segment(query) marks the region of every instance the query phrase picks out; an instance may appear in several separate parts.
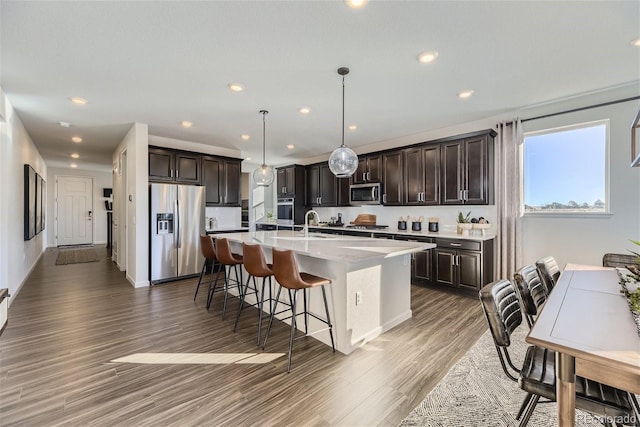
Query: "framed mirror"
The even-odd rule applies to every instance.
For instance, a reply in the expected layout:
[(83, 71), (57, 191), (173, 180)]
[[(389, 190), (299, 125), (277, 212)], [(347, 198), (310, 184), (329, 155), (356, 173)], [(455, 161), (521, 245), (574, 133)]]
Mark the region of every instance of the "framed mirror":
[(639, 167), (640, 165), (640, 110), (639, 110), (635, 117), (635, 118), (631, 127), (631, 156), (632, 160), (631, 165), (633, 167)]

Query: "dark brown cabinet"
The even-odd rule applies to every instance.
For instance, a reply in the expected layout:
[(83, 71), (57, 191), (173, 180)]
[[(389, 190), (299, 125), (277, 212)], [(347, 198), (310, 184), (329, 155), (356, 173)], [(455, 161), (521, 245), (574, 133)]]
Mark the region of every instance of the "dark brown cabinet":
[(396, 151), (394, 152), (384, 153), (382, 156), (382, 180), (383, 190), (382, 204), (390, 206), (397, 206), (403, 204), (403, 160), (402, 151)]
[(438, 205), (440, 201), (439, 184), (440, 186), (440, 145), (436, 144), (413, 147), (404, 150), (404, 205)]
[(300, 197), (304, 198), (305, 170), (303, 166), (297, 165), (292, 165), (276, 169), (276, 188), (278, 197)]
[(328, 207), (337, 205), (337, 179), (329, 169), (328, 163), (324, 162), (319, 164), (311, 165), (307, 167), (307, 206), (316, 207)]
[[(426, 284), (431, 283), (434, 279), (432, 261), (432, 256), (434, 249), (428, 249), (421, 251), (412, 253), (411, 267), (411, 273), (412, 283), (417, 284)], [(434, 239), (427, 237), (416, 237), (404, 235), (396, 235), (395, 239), (398, 240), (413, 241), (427, 243), (434, 243)]]
[(433, 281), (437, 284), (451, 286), (469, 290), (476, 291), (493, 280), (493, 240), (480, 241), (436, 239), (436, 247), (433, 251)]
[(200, 184), (201, 180), (201, 165), (200, 156), (195, 154), (154, 147), (149, 147), (149, 180), (157, 182), (172, 182), (192, 184)]
[(442, 144), (441, 153), (442, 158), (441, 189), (442, 204), (472, 204), (479, 205), (492, 203), (493, 167), (493, 144), (489, 144), (487, 135), (463, 139)]
[(358, 168), (352, 177), (352, 181), (354, 184), (370, 182), (380, 182), (382, 173), (382, 156), (378, 153), (373, 155), (368, 155), (359, 157), (358, 162)]
[(205, 187), (206, 203), (207, 206), (240, 206), (241, 176), (241, 161), (234, 159), (228, 159), (209, 156), (202, 156), (202, 164), (203, 174), (202, 183)]

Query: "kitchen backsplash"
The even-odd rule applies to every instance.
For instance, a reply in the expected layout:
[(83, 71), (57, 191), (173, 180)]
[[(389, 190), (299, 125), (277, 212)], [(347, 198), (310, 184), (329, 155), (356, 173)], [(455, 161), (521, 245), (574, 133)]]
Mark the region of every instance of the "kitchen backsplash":
[(206, 207), (205, 214), (205, 218), (215, 218), (216, 220), (217, 228), (224, 228), (241, 227), (241, 207)]
[[(430, 217), (439, 217), (439, 230), (455, 232), (458, 213), (461, 212), (466, 216), (467, 212), (470, 212), (470, 218), (476, 218), (483, 217), (488, 220), (490, 224), (496, 225), (497, 210), (495, 205), (471, 205), (467, 206), (463, 205), (451, 206), (427, 206), (423, 207), (411, 206), (394, 207), (390, 206), (368, 205), (367, 206), (347, 207), (315, 208), (320, 217), (320, 221), (330, 221), (330, 217), (337, 217), (338, 212), (342, 214), (343, 222), (347, 224), (355, 219), (358, 214), (365, 213), (377, 215), (377, 224), (382, 225), (388, 225), (390, 229), (396, 229), (399, 218), (410, 216), (412, 220), (422, 216), (424, 222), (423, 226), (425, 229)], [(495, 228), (491, 227), (489, 232), (493, 234), (498, 233)]]

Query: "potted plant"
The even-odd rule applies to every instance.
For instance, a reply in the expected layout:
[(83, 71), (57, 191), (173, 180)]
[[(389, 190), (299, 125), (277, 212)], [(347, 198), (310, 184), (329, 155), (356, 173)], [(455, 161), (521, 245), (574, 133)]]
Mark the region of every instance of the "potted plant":
[(466, 216), (460, 211), (459, 211), (457, 219), (457, 233), (460, 234), (465, 235), (469, 235), (469, 230), (472, 228), (473, 224), (471, 223), (470, 216), (471, 212), (467, 212)]
[[(636, 256), (635, 263), (636, 264), (627, 266), (629, 272), (628, 274), (620, 272), (620, 283), (622, 286), (621, 292), (626, 296), (632, 316), (633, 316), (637, 326), (639, 335), (640, 335), (640, 253), (630, 250), (630, 252)], [(631, 240), (633, 244), (640, 246), (640, 241)]]

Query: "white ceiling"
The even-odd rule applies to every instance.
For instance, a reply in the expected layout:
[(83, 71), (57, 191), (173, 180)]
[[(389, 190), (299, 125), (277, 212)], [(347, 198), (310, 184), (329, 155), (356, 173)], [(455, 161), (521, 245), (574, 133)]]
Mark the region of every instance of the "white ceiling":
[[(239, 150), (255, 162), (261, 160), (262, 118), (258, 111), (267, 108), (267, 164), (282, 164), (328, 153), (341, 143), (341, 78), (335, 71), (342, 65), (352, 69), (346, 80), (346, 124), (357, 124), (357, 131), (346, 131), (346, 143), (353, 148), (515, 111), (521, 108), (620, 85), (638, 85), (640, 74), (640, 49), (629, 43), (640, 36), (640, 1), (370, 1), (363, 10), (351, 10), (341, 1), (106, 1), (29, 1), (0, 1), (0, 83), (46, 162), (51, 165), (68, 165), (70, 152), (80, 152), (79, 167), (111, 167), (111, 153), (134, 121), (149, 124), (149, 134)], [(432, 65), (416, 62), (418, 52), (436, 49), (440, 55)], [(241, 93), (230, 92), (227, 84), (240, 81), (247, 89)], [(472, 88), (475, 94), (467, 100), (457, 99), (456, 92)], [(79, 107), (68, 100), (74, 96), (86, 98), (90, 103)], [(193, 121), (193, 128), (183, 129), (179, 123), (183, 120)], [(81, 145), (69, 142), (73, 134), (83, 137)], [(71, 129), (57, 126), (59, 120), (73, 123)], [(299, 107), (310, 107), (310, 115), (300, 115)], [(252, 136), (247, 143), (239, 138), (244, 132)], [(295, 150), (287, 150), (286, 144), (295, 144)]]

